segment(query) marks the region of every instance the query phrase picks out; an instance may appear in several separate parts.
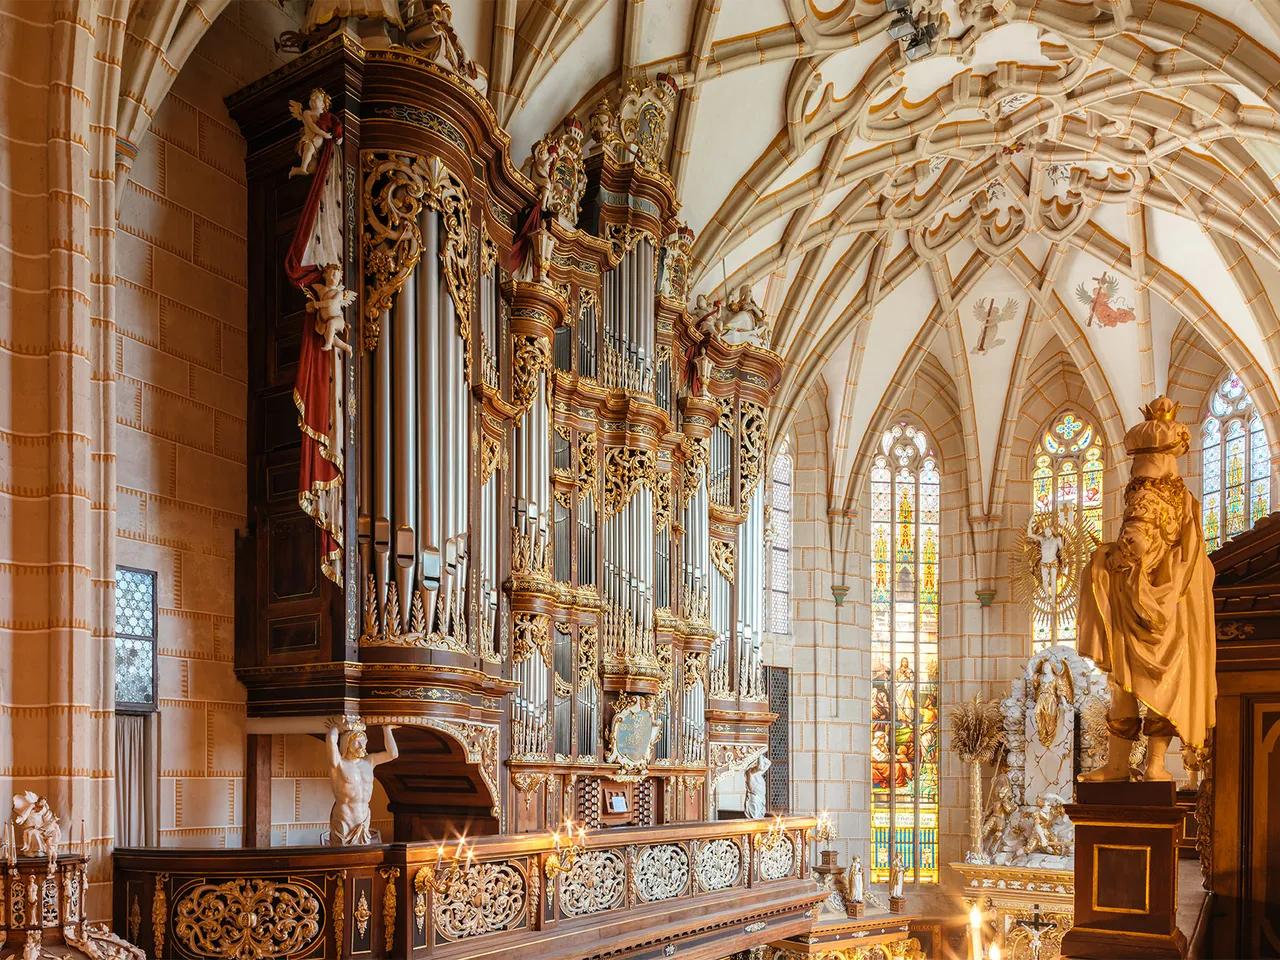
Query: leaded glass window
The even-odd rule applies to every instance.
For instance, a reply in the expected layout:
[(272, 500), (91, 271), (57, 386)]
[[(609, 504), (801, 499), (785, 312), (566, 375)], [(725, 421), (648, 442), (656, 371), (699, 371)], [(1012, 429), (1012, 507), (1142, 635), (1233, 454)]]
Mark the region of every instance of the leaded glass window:
[(119, 567), (116, 571), (115, 664), (115, 696), (117, 709), (123, 712), (153, 711), (156, 707), (156, 679), (155, 674), (157, 625), (156, 602), (156, 572)]
[(1212, 552), (1226, 540), (1252, 527), (1257, 520), (1270, 512), (1270, 453), (1262, 422), (1240, 378), (1232, 373), (1220, 383), (1210, 399), (1208, 412), (1202, 424), (1202, 524), (1207, 548)]
[(788, 441), (783, 444), (773, 460), (770, 475), (771, 486), (769, 531), (770, 557), (769, 625), (772, 633), (787, 634), (790, 627), (791, 567), (793, 472), (794, 466)]
[(906, 423), (899, 423), (884, 433), (871, 470), (872, 619), (872, 840), (872, 882), (888, 882), (894, 852), (901, 856), (908, 878), (920, 882), (938, 882), (939, 683), (938, 648), (940, 532), (940, 469), (925, 433)]
[[(1066, 411), (1039, 437), (1033, 459), (1032, 477), (1034, 524), (1036, 517), (1056, 515), (1068, 524), (1077, 523), (1099, 543), (1102, 538), (1103, 477), (1105, 466), (1101, 438), (1093, 424), (1073, 411)], [(1063, 597), (1062, 591), (1075, 589), (1070, 577), (1057, 580), (1061, 602), (1052, 613), (1033, 613), (1033, 638), (1037, 650), (1059, 642), (1074, 647), (1076, 639), (1076, 597)]]

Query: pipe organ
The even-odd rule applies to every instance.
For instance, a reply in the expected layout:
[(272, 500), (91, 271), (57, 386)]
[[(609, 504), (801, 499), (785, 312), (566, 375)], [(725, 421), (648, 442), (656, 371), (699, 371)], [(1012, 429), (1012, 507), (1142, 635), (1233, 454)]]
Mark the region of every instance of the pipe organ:
[[(777, 354), (689, 314), (691, 232), (683, 225), (665, 162), (675, 89), (669, 78), (629, 83), (597, 104), (588, 135), (573, 117), (535, 144), (523, 171), (455, 41), (366, 50), (340, 32), (232, 99), (232, 109), (250, 144), (252, 304), (264, 347), (253, 354), (250, 531), (239, 552), (240, 616), (236, 661), (255, 721), (297, 731), (325, 716), (359, 714), (368, 725), (400, 724), (401, 758), (377, 769), (396, 818), (396, 840), (422, 839), (452, 828), (489, 833), (539, 829), (570, 816), (591, 824), (657, 824), (707, 818), (718, 778), (753, 761), (764, 749), (769, 720), (763, 682), (766, 412), (782, 371)], [(344, 136), (332, 149), (342, 195), (332, 243), (351, 302), (343, 314), (350, 343), (332, 358), (333, 436), (297, 432), (290, 387), (316, 348), (305, 298), (280, 280), (277, 254), (314, 191), (304, 178), (288, 177), (298, 129), (284, 122), (290, 98), (305, 102), (312, 88), (323, 88)], [(297, 492), (315, 443), (341, 453), (335, 485), (342, 507), (328, 516), (341, 547), (341, 569), (321, 571), (315, 512)], [(633, 806), (605, 808), (609, 785), (628, 784)]]

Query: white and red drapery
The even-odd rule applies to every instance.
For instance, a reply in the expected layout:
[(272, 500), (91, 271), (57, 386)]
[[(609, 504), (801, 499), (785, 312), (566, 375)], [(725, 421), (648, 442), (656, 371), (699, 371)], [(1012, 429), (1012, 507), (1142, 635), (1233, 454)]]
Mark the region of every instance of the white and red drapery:
[[(321, 569), (332, 582), (342, 585), (344, 388), (342, 351), (331, 346), (326, 349), (325, 338), (309, 314), (303, 325), (300, 354), (293, 393), (302, 439), (299, 479), (299, 505), (320, 527)], [(287, 279), (310, 296), (312, 285), (323, 281), (323, 267), (342, 263), (342, 161), (341, 156), (342, 124), (333, 112), (327, 111), (318, 118), (317, 125), (333, 136), (324, 140), (318, 154), (310, 189), (284, 262)]]

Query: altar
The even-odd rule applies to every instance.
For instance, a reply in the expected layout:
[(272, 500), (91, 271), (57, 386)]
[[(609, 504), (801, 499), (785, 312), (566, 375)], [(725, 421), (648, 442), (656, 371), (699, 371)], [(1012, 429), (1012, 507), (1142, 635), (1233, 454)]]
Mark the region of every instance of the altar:
[(977, 905), (982, 912), (988, 939), (1001, 943), (1003, 957), (1013, 960), (1054, 960), (1059, 954), (1062, 938), (1072, 925), (1074, 889), (1074, 830), (1063, 809), (1074, 797), (1075, 777), (1105, 763), (1107, 748), (1106, 712), (1110, 701), (1105, 676), (1069, 646), (1055, 645), (1033, 654), (999, 706), (1003, 747), (979, 820), (978, 849), (971, 849), (964, 861), (950, 864), (962, 879), (966, 906)]

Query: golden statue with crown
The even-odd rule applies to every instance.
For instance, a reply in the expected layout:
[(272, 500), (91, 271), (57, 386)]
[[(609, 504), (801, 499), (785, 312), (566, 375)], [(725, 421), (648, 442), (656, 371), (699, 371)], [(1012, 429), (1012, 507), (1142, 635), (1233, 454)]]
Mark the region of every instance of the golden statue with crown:
[[(1176, 420), (1180, 405), (1163, 395), (1141, 409), (1145, 420), (1128, 431), (1123, 442), (1133, 459), (1118, 539), (1096, 549), (1082, 578), (1077, 647), (1109, 675), (1112, 697), (1108, 717), (1110, 748), (1107, 764), (1083, 776), (1082, 780), (1129, 780), (1129, 751), (1141, 731), (1148, 735), (1145, 780), (1169, 780), (1163, 761), (1172, 735), (1178, 735), (1186, 747), (1201, 748), (1214, 721), (1215, 683), (1215, 635), (1212, 588), (1215, 573), (1207, 555), (1200, 524), (1200, 505), (1179, 476), (1177, 458), (1190, 450), (1190, 429)], [(1145, 720), (1139, 718), (1140, 703), (1148, 707)]]

